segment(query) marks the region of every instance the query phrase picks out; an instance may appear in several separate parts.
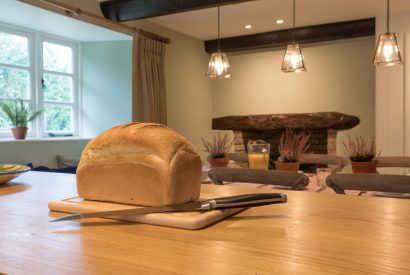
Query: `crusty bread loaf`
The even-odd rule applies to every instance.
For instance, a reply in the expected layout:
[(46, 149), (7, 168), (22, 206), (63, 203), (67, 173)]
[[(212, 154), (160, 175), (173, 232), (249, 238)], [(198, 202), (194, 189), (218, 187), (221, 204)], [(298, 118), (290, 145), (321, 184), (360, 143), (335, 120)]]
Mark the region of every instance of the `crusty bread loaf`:
[(104, 201), (145, 206), (172, 205), (186, 203), (198, 199), (200, 192), (200, 182), (202, 162), (194, 146), (186, 139), (171, 129), (160, 124), (146, 123), (131, 123), (114, 127), (99, 135), (86, 146), (82, 154), (77, 171), (77, 190), (80, 197), (91, 200)]

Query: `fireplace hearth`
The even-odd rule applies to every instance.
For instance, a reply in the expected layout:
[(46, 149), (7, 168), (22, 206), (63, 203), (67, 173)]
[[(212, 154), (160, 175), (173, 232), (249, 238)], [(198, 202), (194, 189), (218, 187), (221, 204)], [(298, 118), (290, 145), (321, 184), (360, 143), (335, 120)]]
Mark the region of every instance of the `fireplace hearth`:
[(249, 140), (254, 140), (261, 139), (271, 144), (271, 154), (273, 157), (278, 156), (278, 146), (282, 132), (287, 128), (291, 128), (297, 131), (303, 131), (311, 134), (309, 141), (310, 145), (308, 153), (315, 153), (336, 155), (336, 143), (337, 131), (350, 129), (358, 125), (361, 121), (358, 117), (336, 112), (320, 112), (318, 113), (305, 113), (283, 114), (256, 115), (240, 116), (229, 116), (214, 118), (212, 122), (212, 129), (217, 130), (232, 130), (234, 134), (234, 152), (246, 152), (246, 145)]

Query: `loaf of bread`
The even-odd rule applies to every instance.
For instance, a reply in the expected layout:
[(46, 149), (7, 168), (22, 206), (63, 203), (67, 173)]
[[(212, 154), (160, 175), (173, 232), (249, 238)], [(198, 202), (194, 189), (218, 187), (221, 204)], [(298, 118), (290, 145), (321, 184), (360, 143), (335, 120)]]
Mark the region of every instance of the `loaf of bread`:
[(130, 123), (111, 128), (89, 142), (83, 151), (77, 171), (77, 190), (80, 197), (90, 200), (104, 201), (145, 206), (172, 205), (186, 203), (198, 199), (200, 192), (200, 182), (202, 162), (194, 146), (186, 139), (168, 127), (159, 124), (147, 123)]

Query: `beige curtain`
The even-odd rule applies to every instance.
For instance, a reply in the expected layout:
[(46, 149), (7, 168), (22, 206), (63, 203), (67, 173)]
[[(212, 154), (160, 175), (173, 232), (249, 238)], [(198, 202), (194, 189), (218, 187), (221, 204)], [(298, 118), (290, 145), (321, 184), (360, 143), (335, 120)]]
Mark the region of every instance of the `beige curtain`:
[(146, 122), (154, 122), (166, 125), (167, 121), (166, 114), (166, 98), (165, 79), (164, 68), (165, 46), (162, 42), (140, 35), (135, 34), (133, 37), (132, 84), (133, 94), (132, 98), (133, 102), (132, 106), (132, 111), (133, 121)]

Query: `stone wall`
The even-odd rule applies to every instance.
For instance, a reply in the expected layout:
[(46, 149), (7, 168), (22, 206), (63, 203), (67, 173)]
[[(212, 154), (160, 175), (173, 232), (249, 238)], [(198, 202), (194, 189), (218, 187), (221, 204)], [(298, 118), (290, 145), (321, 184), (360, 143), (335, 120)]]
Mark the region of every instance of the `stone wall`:
[[(271, 155), (275, 156), (279, 155), (278, 148), (279, 143), (281, 135), (284, 129), (278, 129), (276, 130), (266, 130), (262, 131), (252, 130), (233, 131), (234, 133), (234, 139), (233, 143), (235, 152), (246, 152), (246, 145), (249, 140), (263, 140), (271, 144)], [(310, 133), (310, 137), (309, 141), (310, 145), (309, 149), (307, 151), (308, 153), (327, 154), (336, 155), (336, 139), (337, 133), (335, 130), (319, 129), (314, 129), (310, 130), (308, 129), (303, 132)]]

